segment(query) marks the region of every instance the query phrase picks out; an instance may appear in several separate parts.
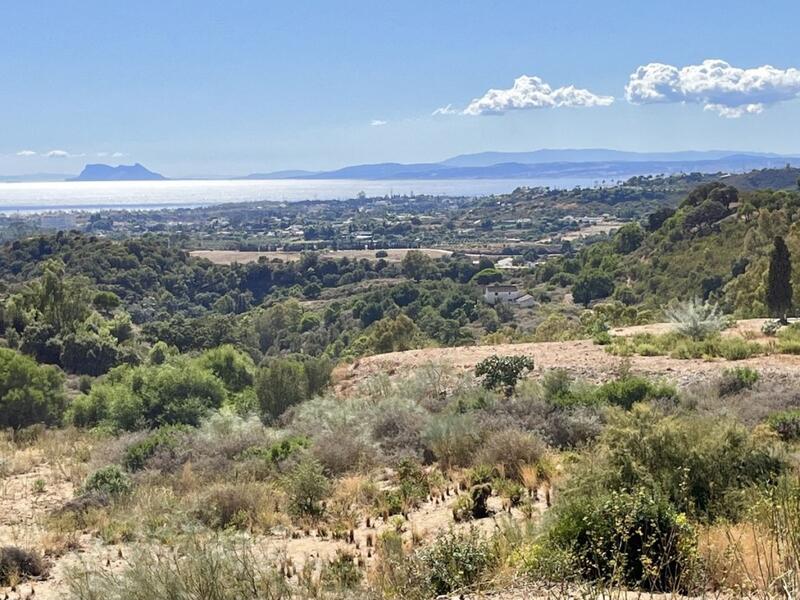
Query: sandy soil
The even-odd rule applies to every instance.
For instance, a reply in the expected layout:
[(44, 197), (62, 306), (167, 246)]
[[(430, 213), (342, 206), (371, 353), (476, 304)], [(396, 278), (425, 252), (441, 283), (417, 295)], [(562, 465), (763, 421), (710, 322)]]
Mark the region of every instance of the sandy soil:
[[(576, 341), (489, 345), (454, 348), (430, 348), (377, 355), (360, 359), (351, 364), (338, 366), (334, 374), (338, 390), (343, 393), (367, 379), (380, 373), (387, 373), (394, 377), (405, 376), (426, 364), (448, 364), (458, 371), (472, 370), (477, 363), (490, 356), (520, 354), (532, 357), (535, 365), (534, 376), (554, 368), (564, 368), (577, 378), (593, 382), (602, 382), (614, 378), (624, 364), (629, 365), (632, 373), (665, 378), (681, 386), (716, 375), (733, 364), (755, 368), (762, 372), (800, 378), (800, 356), (774, 354), (733, 362), (722, 359), (708, 360), (684, 360), (661, 356), (650, 357), (636, 356), (625, 359), (610, 354), (602, 347), (589, 340)], [(723, 335), (739, 335), (755, 341), (766, 341), (760, 330), (763, 319), (739, 321)], [(664, 333), (670, 330), (670, 324), (654, 324), (611, 330), (612, 335), (633, 335), (637, 333)]]
[[(337, 369), (338, 389), (342, 393), (364, 380), (379, 373), (387, 373), (394, 377), (405, 375), (428, 363), (449, 363), (457, 370), (471, 370), (477, 362), (493, 354), (525, 354), (534, 358), (537, 373), (554, 368), (565, 368), (574, 375), (592, 381), (604, 381), (614, 377), (624, 362), (588, 340), (576, 341), (415, 350), (368, 357)], [(39, 549), (58, 544), (44, 526), (44, 520), (51, 511), (74, 496), (72, 481), (77, 480), (63, 456), (54, 458), (29, 450), (12, 450), (0, 448), (5, 476), (0, 478), (0, 545), (12, 544)], [(80, 548), (69, 550), (62, 556), (50, 558), (53, 564), (48, 580), (21, 584), (15, 592), (0, 587), (0, 596), (13, 600), (32, 597), (48, 600), (64, 599), (66, 592), (65, 576), (70, 567), (82, 564), (91, 568), (119, 570), (124, 568), (134, 550), (127, 545), (106, 546), (89, 532), (83, 532), (74, 541)], [(680, 385), (715, 375), (732, 364), (747, 365), (782, 378), (800, 379), (800, 356), (778, 355), (773, 354), (732, 363), (724, 360), (679, 360), (666, 357), (632, 357), (629, 361), (632, 372), (663, 377)], [(288, 534), (257, 537), (255, 541), (264, 553), (273, 557), (288, 558), (298, 567), (309, 558), (324, 560), (334, 557), (337, 550), (347, 548), (363, 558), (368, 567), (371, 561), (366, 539), (393, 525), (379, 519), (368, 528), (363, 522), (354, 530), (356, 544), (319, 538), (315, 532), (295, 539)], [(443, 502), (429, 501), (411, 513), (403, 527), (405, 539), (430, 539), (449, 527), (464, 528), (471, 524), (454, 524), (450, 507), (455, 495)], [(764, 340), (760, 333), (761, 319), (741, 322), (725, 335), (743, 335), (751, 339)], [(641, 332), (663, 332), (669, 330), (667, 325), (657, 324), (612, 331), (616, 335), (630, 335)], [(498, 513), (497, 517), (478, 521), (473, 525), (489, 533), (502, 513), (499, 499), (492, 497), (490, 504)], [(514, 589), (488, 597), (506, 600), (538, 596)], [(512, 518), (522, 518), (515, 511)]]
[[(197, 250), (189, 252), (193, 256), (207, 259), (216, 264), (248, 263), (257, 261), (264, 256), (267, 260), (278, 259), (288, 262), (297, 261), (301, 256), (301, 252), (284, 252), (280, 251), (268, 252), (217, 250)], [(337, 251), (320, 251), (320, 255), (324, 257), (337, 258), (346, 257), (356, 259), (376, 259), (376, 253), (380, 250), (341, 250)], [(389, 255), (383, 259), (389, 262), (401, 262), (410, 249), (388, 249), (384, 251)], [(434, 258), (449, 256), (452, 252), (448, 250), (436, 249), (417, 249)]]

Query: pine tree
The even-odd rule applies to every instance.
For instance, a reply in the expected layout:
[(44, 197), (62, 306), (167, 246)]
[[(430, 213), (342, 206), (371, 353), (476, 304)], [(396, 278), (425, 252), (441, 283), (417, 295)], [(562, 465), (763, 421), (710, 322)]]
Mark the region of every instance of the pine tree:
[(790, 254), (783, 238), (777, 235), (774, 241), (773, 249), (770, 255), (770, 260), (767, 278), (766, 303), (771, 315), (778, 318), (784, 319), (787, 313), (792, 308), (791, 263)]

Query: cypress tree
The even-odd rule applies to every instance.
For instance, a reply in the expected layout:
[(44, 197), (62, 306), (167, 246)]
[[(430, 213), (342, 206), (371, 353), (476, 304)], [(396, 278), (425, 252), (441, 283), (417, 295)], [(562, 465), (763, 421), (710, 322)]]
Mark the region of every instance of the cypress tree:
[(790, 254), (783, 238), (777, 235), (774, 241), (773, 249), (770, 255), (770, 260), (767, 278), (766, 303), (770, 313), (774, 317), (784, 319), (787, 313), (792, 308), (791, 263)]

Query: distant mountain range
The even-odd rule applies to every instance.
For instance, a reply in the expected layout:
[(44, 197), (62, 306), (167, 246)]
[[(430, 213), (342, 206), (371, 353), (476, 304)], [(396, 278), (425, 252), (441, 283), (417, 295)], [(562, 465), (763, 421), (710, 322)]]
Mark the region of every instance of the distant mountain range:
[[(355, 165), (329, 171), (289, 170), (252, 174), (230, 179), (247, 180), (274, 180), (279, 179), (312, 180), (332, 179), (393, 180), (503, 179), (564, 179), (615, 180), (640, 175), (698, 172), (709, 173), (742, 173), (759, 169), (783, 167), (787, 164), (800, 167), (800, 157), (772, 153), (727, 151), (721, 150), (669, 152), (633, 152), (605, 149), (543, 149), (529, 152), (486, 152), (456, 156), (437, 163), (387, 163)], [(78, 177), (47, 174), (24, 176), (0, 176), (0, 182), (39, 181), (124, 181), (128, 180), (141, 181), (164, 180), (168, 178), (137, 163), (132, 165), (87, 164)]]
[(782, 167), (787, 164), (800, 165), (800, 157), (769, 153), (718, 151), (697, 151), (650, 153), (640, 153), (604, 149), (562, 150), (544, 150), (529, 152), (488, 152), (456, 156), (438, 163), (387, 163), (356, 165), (330, 171), (315, 172), (305, 171), (287, 171), (248, 175), (243, 179), (308, 179), (418, 180), (443, 179), (554, 179), (564, 178), (613, 179), (652, 174), (669, 174), (685, 172), (743, 172), (755, 169)]
[(114, 167), (104, 164), (87, 164), (79, 176), (68, 179), (68, 181), (143, 181), (164, 180), (167, 178), (162, 175), (149, 170), (139, 163), (132, 165), (121, 165)]

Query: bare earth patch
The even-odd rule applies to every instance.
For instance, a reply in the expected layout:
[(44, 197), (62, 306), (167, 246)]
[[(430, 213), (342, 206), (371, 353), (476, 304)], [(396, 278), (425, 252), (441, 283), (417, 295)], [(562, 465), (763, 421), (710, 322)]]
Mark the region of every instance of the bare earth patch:
[[(734, 362), (722, 359), (708, 360), (690, 360), (676, 359), (665, 356), (633, 356), (625, 359), (609, 354), (603, 346), (597, 345), (590, 340), (470, 346), (454, 348), (429, 348), (389, 353), (362, 358), (349, 365), (340, 365), (334, 373), (338, 391), (345, 392), (370, 377), (383, 373), (396, 377), (402, 377), (427, 364), (447, 364), (460, 371), (471, 371), (479, 361), (494, 355), (508, 355), (519, 354), (533, 357), (535, 365), (534, 377), (554, 368), (564, 368), (575, 377), (592, 382), (603, 382), (614, 378), (624, 364), (629, 365), (631, 372), (654, 377), (663, 377), (678, 385), (683, 386), (718, 374), (733, 365), (753, 367), (765, 374), (775, 374), (781, 377), (800, 377), (800, 356), (773, 354)], [(740, 335), (756, 341), (767, 342), (760, 330), (763, 319), (741, 321), (722, 335)], [(670, 331), (670, 324), (654, 324), (611, 330), (612, 335), (633, 335), (639, 333), (665, 333)]]
[[(287, 262), (298, 261), (301, 257), (301, 252), (265, 251), (267, 252), (247, 251), (215, 250), (196, 250), (190, 252), (190, 255), (199, 258), (204, 258), (216, 264), (248, 263), (257, 261), (262, 257), (268, 260), (278, 259)], [(376, 260), (376, 250), (348, 250), (326, 251), (319, 251), (320, 256), (337, 259), (343, 258)], [(382, 251), (388, 253), (384, 260), (390, 262), (400, 262), (411, 249), (388, 249)], [(452, 254), (450, 250), (421, 248), (413, 250), (418, 250), (433, 258), (438, 258)]]

